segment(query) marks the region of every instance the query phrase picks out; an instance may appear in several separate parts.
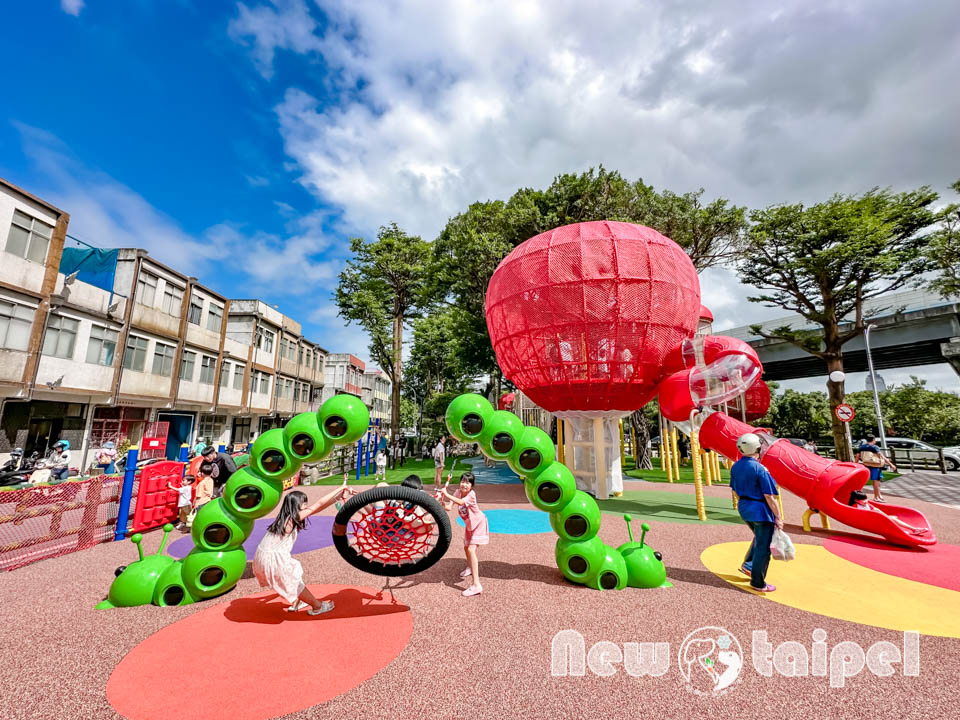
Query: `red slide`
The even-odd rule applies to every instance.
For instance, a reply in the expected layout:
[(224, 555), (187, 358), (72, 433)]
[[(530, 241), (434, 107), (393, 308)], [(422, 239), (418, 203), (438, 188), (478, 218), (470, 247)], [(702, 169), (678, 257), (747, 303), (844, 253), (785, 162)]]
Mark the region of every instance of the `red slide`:
[[(704, 448), (716, 451), (729, 458), (737, 459), (741, 456), (736, 447), (737, 438), (746, 433), (755, 432), (764, 442), (760, 460), (780, 486), (804, 499), (809, 507), (851, 527), (880, 535), (893, 544), (911, 547), (936, 544), (936, 537), (927, 519), (921, 512), (908, 507), (886, 504), (880, 510), (878, 506), (849, 505), (851, 492), (861, 490), (869, 478), (869, 469), (859, 464), (832, 460), (804, 450), (784, 439), (775, 438), (765, 431), (756, 429), (721, 412), (713, 412), (703, 423), (699, 432), (699, 442)], [(924, 532), (915, 532), (898, 524), (894, 517), (916, 528), (921, 528)]]

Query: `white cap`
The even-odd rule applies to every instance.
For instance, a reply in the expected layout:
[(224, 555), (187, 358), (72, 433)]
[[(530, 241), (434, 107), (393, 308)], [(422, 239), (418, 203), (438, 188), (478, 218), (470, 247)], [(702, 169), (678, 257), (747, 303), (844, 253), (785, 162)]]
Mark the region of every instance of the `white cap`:
[(761, 442), (759, 436), (754, 433), (746, 433), (739, 437), (736, 444), (738, 449), (743, 456), (752, 456), (758, 453), (761, 446)]

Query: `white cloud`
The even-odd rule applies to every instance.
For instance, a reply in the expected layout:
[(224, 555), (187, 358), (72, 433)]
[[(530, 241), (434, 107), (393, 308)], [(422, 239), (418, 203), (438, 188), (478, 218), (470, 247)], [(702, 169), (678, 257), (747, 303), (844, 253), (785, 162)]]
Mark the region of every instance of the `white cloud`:
[(61, 0), (61, 9), (68, 14), (75, 16), (79, 16), (85, 5), (84, 0)]
[(304, 0), (271, 0), (272, 8), (263, 4), (252, 9), (240, 3), (238, 16), (229, 23), (228, 30), (230, 36), (241, 42), (246, 42), (246, 38), (252, 37), (252, 55), (259, 71), (267, 79), (272, 78), (274, 54), (277, 49), (291, 50), (298, 53), (304, 53), (320, 50), (320, 43), (314, 33), (317, 27)]

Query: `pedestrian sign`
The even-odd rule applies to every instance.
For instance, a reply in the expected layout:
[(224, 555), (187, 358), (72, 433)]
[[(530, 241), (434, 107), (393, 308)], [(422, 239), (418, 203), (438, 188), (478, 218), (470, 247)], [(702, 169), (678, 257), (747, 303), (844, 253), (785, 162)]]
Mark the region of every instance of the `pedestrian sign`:
[(855, 411), (849, 404), (840, 404), (835, 409), (835, 416), (842, 422), (849, 423), (855, 416)]

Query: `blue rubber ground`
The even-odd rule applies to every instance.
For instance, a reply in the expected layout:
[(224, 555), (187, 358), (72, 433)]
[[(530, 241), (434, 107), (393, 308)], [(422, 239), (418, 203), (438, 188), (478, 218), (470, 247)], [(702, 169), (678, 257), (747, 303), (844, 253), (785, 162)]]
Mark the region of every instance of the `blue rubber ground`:
[[(484, 511), (488, 519), (490, 532), (496, 534), (506, 534), (519, 535), (549, 533), (553, 532), (549, 520), (549, 514), (535, 510), (515, 509), (496, 509)], [(457, 524), (464, 525), (461, 518), (457, 516)]]
[[(482, 455), (477, 457), (461, 458), (461, 462), (470, 466), (478, 484), (520, 484), (524, 481), (514, 473), (505, 462), (498, 462), (492, 467), (485, 467)], [(457, 474), (456, 481), (460, 477)]]

